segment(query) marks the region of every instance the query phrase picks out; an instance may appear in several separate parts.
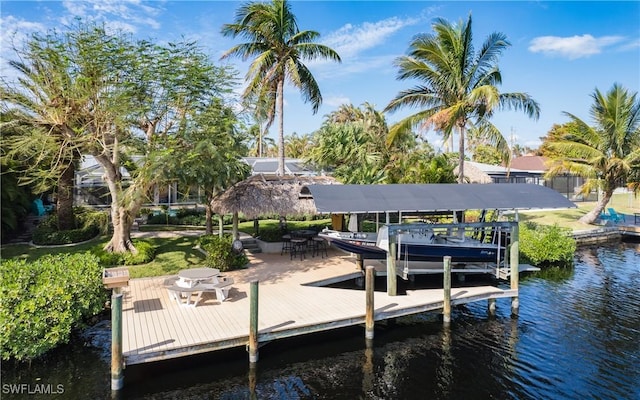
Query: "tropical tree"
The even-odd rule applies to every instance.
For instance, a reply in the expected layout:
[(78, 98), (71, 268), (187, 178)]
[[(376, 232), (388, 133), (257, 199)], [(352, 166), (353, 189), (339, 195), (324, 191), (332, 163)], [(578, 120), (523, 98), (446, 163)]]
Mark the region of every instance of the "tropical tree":
[(301, 158), (311, 150), (312, 144), (312, 139), (311, 135), (306, 135), (298, 136), (296, 132), (295, 132), (290, 135), (285, 136), (285, 148), (286, 152), (290, 157), (295, 158)]
[(595, 126), (590, 126), (575, 115), (564, 112), (572, 120), (566, 129), (556, 129), (544, 146), (548, 150), (547, 155), (555, 161), (546, 174), (547, 178), (565, 172), (574, 173), (587, 178), (580, 191), (585, 194), (597, 189), (602, 190), (603, 195), (596, 204), (595, 208), (580, 218), (580, 222), (593, 223), (609, 202), (616, 187), (627, 184), (637, 192), (639, 186), (633, 184), (640, 172), (640, 101), (637, 97), (637, 93), (631, 93), (616, 82), (607, 93), (601, 93), (597, 88), (592, 95), (593, 103), (589, 111)]
[(249, 132), (250, 136), (254, 138), (256, 147), (253, 151), (254, 155), (258, 157), (266, 156), (269, 146), (274, 140), (266, 136), (274, 120), (275, 91), (266, 91), (260, 95), (252, 93), (244, 99), (243, 103), (245, 107), (250, 113), (255, 123), (250, 127)]
[(0, 98), (3, 112), (2, 131), (6, 132), (10, 130), (15, 133), (9, 136), (3, 135), (7, 143), (6, 157), (21, 160), (27, 168), (20, 176), (20, 184), (29, 184), (37, 194), (49, 191), (56, 192), (58, 224), (59, 229), (66, 230), (75, 228), (73, 208), (73, 192), (76, 166), (81, 156), (78, 145), (73, 139), (83, 127), (77, 112), (88, 93), (88, 89), (74, 79), (72, 61), (64, 56), (62, 43), (52, 44), (47, 38), (37, 34), (20, 49), (15, 49), (17, 56), (15, 60), (10, 60), (9, 64), (18, 74), (17, 80), (10, 82), (4, 79), (0, 88)]
[(454, 171), (455, 163), (452, 161), (453, 157), (451, 153), (444, 153), (436, 154), (432, 146), (426, 142), (420, 142), (415, 147), (395, 152), (385, 169), (386, 175), (386, 183), (455, 183), (456, 179)]
[(417, 79), (421, 84), (401, 92), (386, 106), (385, 111), (394, 112), (404, 107), (422, 108), (418, 112), (403, 119), (391, 127), (389, 135), (391, 141), (397, 134), (417, 128), (432, 128), (443, 133), (446, 140), (451, 137), (456, 131), (459, 136), (459, 171), (458, 182), (464, 182), (465, 139), (468, 129), (474, 125), (493, 141), (501, 146), (507, 142), (498, 129), (489, 120), (497, 110), (506, 109), (523, 110), (528, 116), (537, 118), (539, 114), (539, 105), (526, 93), (500, 93), (497, 86), (501, 84), (502, 78), (498, 65), (499, 56), (510, 45), (503, 33), (492, 33), (485, 40), (480, 50), (475, 53), (472, 41), (472, 20), (470, 14), (468, 20), (454, 25), (441, 18), (436, 19), (432, 26), (435, 34), (419, 34), (410, 42), (409, 54), (396, 59), (395, 64), (399, 69), (398, 80)]
[[(165, 148), (173, 143), (171, 139), (200, 108), (213, 96), (230, 91), (233, 75), (226, 69), (213, 66), (195, 44), (190, 42), (170, 43), (163, 47), (146, 41), (134, 42), (122, 34), (108, 34), (102, 26), (80, 24), (63, 33), (52, 32), (43, 37), (36, 35), (29, 41), (40, 48), (39, 52), (22, 54), (33, 66), (39, 66), (50, 57), (58, 57), (62, 61), (61, 73), (43, 79), (59, 80), (61, 89), (51, 95), (45, 109), (52, 116), (51, 130), (62, 130), (64, 138), (57, 143), (65, 160), (78, 153), (93, 156), (103, 169), (105, 182), (111, 197), (111, 219), (114, 234), (104, 249), (115, 252), (136, 252), (130, 237), (131, 226), (137, 213), (154, 184), (160, 183), (163, 178), (159, 173), (167, 164)], [(15, 92), (27, 97), (31, 90), (30, 81), (21, 78)], [(131, 178), (129, 182), (123, 181), (122, 169), (126, 166)], [(134, 154), (139, 161), (133, 162)]]
[(210, 105), (195, 115), (174, 138), (174, 144), (167, 147), (165, 151), (175, 154), (164, 158), (170, 163), (163, 170), (167, 180), (178, 179), (180, 183), (187, 187), (194, 187), (199, 189), (205, 194), (206, 234), (212, 234), (212, 202), (215, 196), (221, 193), (234, 184), (246, 178), (251, 172), (250, 166), (241, 159), (240, 155), (246, 152), (246, 147), (237, 128), (238, 122), (237, 117), (231, 108), (224, 105), (220, 99), (213, 99)]
[(388, 128), (384, 115), (370, 104), (366, 103), (360, 107), (356, 107), (350, 104), (341, 106), (336, 110), (326, 116), (322, 126), (313, 136), (313, 147), (307, 154), (305, 159), (317, 168), (332, 170), (335, 177), (345, 183), (356, 183), (360, 184), (383, 183), (388, 181), (387, 170), (395, 155), (406, 153), (415, 147), (415, 137), (411, 134), (398, 135), (393, 142), (387, 144)]
[(270, 2), (250, 2), (243, 5), (237, 10), (234, 23), (224, 25), (222, 31), (225, 36), (240, 37), (249, 41), (233, 47), (222, 56), (223, 59), (232, 56), (236, 56), (244, 60), (254, 57), (246, 76), (248, 85), (244, 93), (245, 98), (255, 96), (260, 99), (269, 99), (275, 91), (274, 112), (269, 114), (278, 116), (279, 175), (284, 175), (285, 170), (284, 117), (284, 86), (285, 80), (301, 91), (305, 102), (311, 102), (313, 113), (317, 112), (322, 102), (322, 98), (318, 84), (308, 68), (304, 63), (305, 60), (326, 59), (340, 62), (340, 57), (336, 52), (327, 46), (313, 42), (319, 37), (319, 32), (307, 30), (300, 32), (295, 16), (291, 10), (290, 4), (285, 0), (274, 0)]
[[(15, 232), (29, 212), (32, 198), (32, 193), (29, 186), (20, 184), (20, 178), (28, 165), (13, 159), (7, 156), (9, 151), (8, 140), (15, 132), (11, 129), (5, 129), (3, 128), (0, 133), (2, 138), (0, 142), (0, 167), (2, 172), (0, 175), (0, 202), (1, 210), (0, 219), (1, 231), (0, 238), (3, 242), (7, 238), (8, 234)], [(0, 121), (5, 122), (12, 119), (4, 114), (0, 114)]]

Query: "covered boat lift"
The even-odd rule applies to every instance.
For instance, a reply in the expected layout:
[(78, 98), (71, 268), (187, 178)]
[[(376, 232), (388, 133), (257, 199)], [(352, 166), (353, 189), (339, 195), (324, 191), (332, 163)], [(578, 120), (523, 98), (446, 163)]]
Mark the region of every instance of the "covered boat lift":
[[(575, 204), (559, 193), (547, 187), (531, 184), (386, 184), (382, 185), (306, 185), (311, 195), (318, 213), (360, 214), (367, 213), (412, 213), (455, 212), (471, 210), (484, 210), (515, 211), (515, 222), (502, 222), (509, 225), (511, 239), (509, 248), (510, 260), (509, 265), (512, 271), (518, 271), (519, 246), (518, 231), (518, 210), (531, 209), (557, 209), (576, 208)], [(396, 278), (395, 255), (391, 250), (387, 257), (387, 293), (395, 296), (397, 288)], [(433, 227), (433, 224), (390, 224), (387, 218), (390, 243), (395, 243), (394, 236), (401, 230)], [(518, 273), (511, 273), (511, 288), (517, 291), (518, 281)], [(517, 297), (512, 300), (512, 309), (518, 309)], [(467, 225), (472, 227), (477, 224), (454, 224), (460, 227)]]

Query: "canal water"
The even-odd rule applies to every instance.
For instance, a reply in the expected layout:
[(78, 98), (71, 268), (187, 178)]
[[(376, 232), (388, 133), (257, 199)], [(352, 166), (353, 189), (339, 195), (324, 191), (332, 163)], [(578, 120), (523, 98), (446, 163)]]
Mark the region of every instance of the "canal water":
[[(201, 356), (170, 363), (128, 367), (126, 388), (114, 398), (128, 399), (488, 399), (640, 399), (640, 244), (621, 243), (577, 250), (574, 269), (552, 270), (522, 278), (520, 288), (520, 314), (518, 318), (510, 318), (510, 299), (499, 299), (496, 318), (488, 318), (485, 301), (454, 309), (451, 326), (445, 329), (438, 315), (432, 313), (399, 319), (390, 324), (377, 323), (373, 347), (366, 348), (363, 328), (355, 327), (335, 332), (272, 342), (261, 348), (256, 370), (249, 370), (247, 356), (243, 349), (220, 352), (212, 356)], [(91, 399), (111, 398), (108, 354), (85, 344), (86, 339), (77, 338), (74, 343), (27, 367), (15, 368), (3, 363), (1, 398), (28, 398)], [(19, 396), (6, 393), (17, 384), (26, 384), (34, 394)], [(39, 390), (49, 390), (51, 394), (37, 394)]]

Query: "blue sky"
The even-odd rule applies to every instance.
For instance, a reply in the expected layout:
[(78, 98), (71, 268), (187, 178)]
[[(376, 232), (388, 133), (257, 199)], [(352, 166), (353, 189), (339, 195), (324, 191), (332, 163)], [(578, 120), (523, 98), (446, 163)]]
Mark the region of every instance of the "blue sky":
[[(431, 24), (437, 16), (456, 22), (472, 14), (474, 42), (476, 50), (490, 33), (499, 32), (506, 34), (512, 46), (503, 53), (499, 63), (503, 77), (502, 92), (527, 92), (542, 106), (539, 121), (530, 120), (518, 111), (504, 111), (496, 114), (493, 121), (507, 138), (513, 136), (516, 143), (536, 148), (553, 124), (569, 121), (561, 112), (568, 111), (589, 122), (590, 97), (596, 87), (605, 93), (616, 81), (634, 92), (640, 92), (640, 2), (483, 1), (468, 2), (462, 1), (291, 1), (300, 29), (318, 31), (321, 35), (319, 41), (330, 46), (340, 54), (343, 63), (313, 62), (308, 64), (319, 83), (324, 101), (318, 113), (314, 115), (309, 104), (303, 103), (299, 92), (290, 87), (285, 88), (285, 134), (306, 134), (318, 129), (325, 115), (344, 103), (361, 104), (368, 101), (381, 110), (400, 91), (413, 86), (416, 82), (396, 80), (397, 70), (393, 64), (394, 59), (405, 54), (413, 36), (419, 33), (432, 33)], [(131, 32), (138, 37), (163, 42), (178, 40), (182, 37), (195, 40), (217, 63), (221, 54), (240, 41), (220, 35), (221, 25), (233, 22), (235, 10), (243, 3), (235, 1), (132, 1), (94, 0), (90, 1), (1, 1), (2, 75), (9, 74), (4, 61), (13, 57), (8, 50), (9, 38), (14, 37), (18, 41), (31, 31), (62, 27), (77, 17), (104, 21), (110, 26)], [(406, 109), (387, 116), (388, 123), (392, 123), (416, 110)], [(225, 62), (235, 66), (243, 79), (247, 65), (235, 59)], [(432, 132), (422, 132), (435, 147), (441, 147), (440, 138)]]

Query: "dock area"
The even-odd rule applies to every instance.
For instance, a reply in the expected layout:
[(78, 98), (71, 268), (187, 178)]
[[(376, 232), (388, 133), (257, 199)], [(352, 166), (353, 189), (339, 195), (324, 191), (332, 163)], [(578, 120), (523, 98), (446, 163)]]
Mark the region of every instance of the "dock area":
[[(251, 281), (259, 281), (258, 341), (262, 343), (277, 339), (361, 324), (365, 324), (365, 291), (316, 286), (318, 282), (337, 282), (363, 276), (354, 258), (331, 248), (328, 257), (308, 257), (302, 261), (298, 259), (290, 260), (289, 254), (251, 254), (248, 268), (223, 274), (235, 280), (227, 301), (219, 302), (213, 294), (206, 294), (197, 307), (180, 305), (170, 299), (164, 285), (165, 277), (134, 279), (123, 289), (122, 320), (122, 348), (125, 365), (132, 365), (169, 359), (234, 347), (243, 347), (249, 342), (250, 312), (249, 286)], [(408, 289), (404, 295), (390, 296), (385, 292), (374, 292), (375, 321), (423, 312), (442, 310), (444, 298), (444, 289)], [(517, 290), (506, 290), (491, 286), (451, 288), (451, 304), (455, 305), (484, 300), (517, 296)]]

